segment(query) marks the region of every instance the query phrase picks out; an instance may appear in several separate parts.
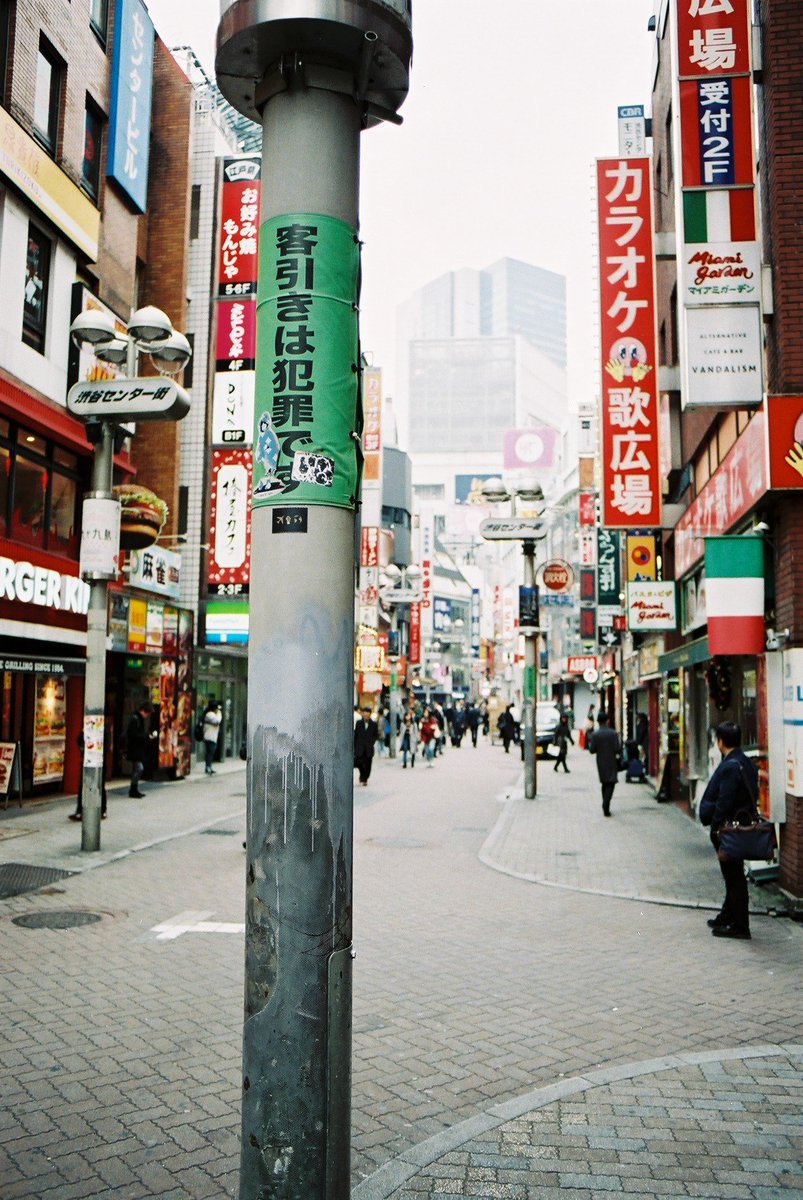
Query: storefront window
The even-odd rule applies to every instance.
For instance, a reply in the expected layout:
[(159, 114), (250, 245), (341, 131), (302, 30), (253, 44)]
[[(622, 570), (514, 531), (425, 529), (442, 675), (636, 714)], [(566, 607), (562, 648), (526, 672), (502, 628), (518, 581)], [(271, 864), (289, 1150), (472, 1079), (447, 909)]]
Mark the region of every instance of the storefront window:
[(10, 450), (7, 446), (0, 444), (0, 535), (5, 536), (7, 528), (9, 485), (11, 470), (11, 461)]
[(48, 533), (48, 549), (57, 552), (77, 553), (79, 549), (77, 525), (77, 513), (78, 491), (76, 482), (67, 476), (54, 472), (53, 476)]
[(42, 546), (44, 542), (44, 521), (48, 474), (44, 466), (18, 453), (15, 466), (13, 500), (11, 519), (11, 536), (30, 545)]

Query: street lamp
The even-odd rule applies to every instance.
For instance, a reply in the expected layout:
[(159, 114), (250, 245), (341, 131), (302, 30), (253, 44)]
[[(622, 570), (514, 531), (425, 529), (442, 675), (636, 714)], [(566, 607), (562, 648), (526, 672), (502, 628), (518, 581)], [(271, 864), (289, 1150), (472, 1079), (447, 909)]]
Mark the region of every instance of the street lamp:
[[(389, 659), (398, 658), (398, 609), (403, 605), (420, 601), (422, 596), (420, 584), (422, 573), (421, 568), (414, 564), (400, 568), (393, 562), (384, 567), (380, 590), (380, 596), (384, 604), (390, 609), (391, 623), (389, 642)], [(397, 754), (397, 728), (398, 690), (397, 662), (391, 662), (390, 685), (390, 733), (389, 758), (395, 758)]]
[(542, 504), (544, 499), (541, 485), (535, 480), (521, 480), (517, 486), (507, 487), (500, 478), (486, 480), (482, 487), (484, 498), (490, 503), (510, 502), (511, 528), (500, 536), (521, 539), (524, 558), (524, 586), (520, 593), (520, 618), (524, 616), (523, 609), (527, 611), (526, 622), (521, 631), (525, 638), (525, 665), (523, 689), (524, 760), (525, 798), (533, 799), (537, 790), (537, 640), (539, 632), (537, 614), (537, 591), (534, 571), (535, 541), (531, 530), (516, 531), (515, 524), (517, 498), (528, 504)]
[(113, 493), (113, 457), (117, 442), (128, 433), (123, 423), (129, 420), (180, 419), (189, 409), (189, 397), (175, 383), (151, 389), (156, 402), (149, 405), (147, 390), (155, 381), (136, 378), (138, 352), (147, 352), (158, 372), (172, 374), (184, 368), (192, 353), (185, 336), (176, 332), (166, 314), (150, 306), (135, 311), (123, 335), (111, 315), (101, 310), (87, 310), (77, 315), (70, 328), (71, 339), (80, 350), (88, 345), (100, 360), (126, 366), (127, 378), (102, 381), (100, 390), (92, 383), (74, 385), (68, 396), (68, 409), (88, 421), (87, 435), (95, 445), (92, 473), (92, 489), (84, 498), (80, 571), (90, 588), (87, 622), (87, 645), (83, 732), (82, 797), (82, 851), (99, 851), (105, 736), (105, 692), (107, 633), (107, 590), (109, 580), (117, 578), (120, 534), (120, 503)]

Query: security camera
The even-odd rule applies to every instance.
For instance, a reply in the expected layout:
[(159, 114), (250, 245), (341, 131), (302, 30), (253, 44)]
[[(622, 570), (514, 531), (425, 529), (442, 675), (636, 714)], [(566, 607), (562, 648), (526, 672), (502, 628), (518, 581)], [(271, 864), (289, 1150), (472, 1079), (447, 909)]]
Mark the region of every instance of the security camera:
[(766, 632), (766, 649), (768, 652), (775, 651), (782, 649), (787, 642), (790, 636), (790, 629), (785, 629), (779, 632), (770, 627)]
[(761, 534), (765, 534), (769, 532), (770, 527), (767, 522), (760, 520), (753, 525), (752, 533)]

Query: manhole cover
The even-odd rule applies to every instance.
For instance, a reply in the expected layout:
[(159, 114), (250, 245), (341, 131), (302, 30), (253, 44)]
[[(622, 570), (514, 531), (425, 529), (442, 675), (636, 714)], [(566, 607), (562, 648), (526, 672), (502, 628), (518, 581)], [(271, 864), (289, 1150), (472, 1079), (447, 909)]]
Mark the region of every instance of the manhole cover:
[(102, 921), (101, 914), (83, 911), (66, 910), (24, 914), (12, 919), (12, 923), (21, 927), (31, 929), (43, 929), (60, 930), (93, 924)]
[(213, 828), (202, 830), (202, 834), (222, 836), (238, 836), (238, 832), (235, 830)]
[(0, 864), (0, 899), (7, 899), (27, 892), (34, 891), (60, 880), (71, 876), (74, 872), (64, 870), (41, 867), (18, 863)]

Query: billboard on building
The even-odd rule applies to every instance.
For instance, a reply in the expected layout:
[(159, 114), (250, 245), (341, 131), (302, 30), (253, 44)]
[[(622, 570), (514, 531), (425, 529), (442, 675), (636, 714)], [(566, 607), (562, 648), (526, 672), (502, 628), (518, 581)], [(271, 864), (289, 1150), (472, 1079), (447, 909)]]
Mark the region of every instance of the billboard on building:
[(761, 281), (761, 253), (757, 225), (750, 0), (676, 0), (674, 47), (681, 172), (681, 206), (677, 254), (683, 382), (681, 397), (684, 408), (715, 408), (759, 405), (763, 392)]
[(154, 27), (142, 0), (117, 0), (115, 13), (114, 48), (111, 78), (111, 93), (106, 174), (120, 186), (141, 213), (147, 208), (154, 46), (155, 36)]
[(220, 233), (218, 249), (218, 295), (222, 298), (255, 296), (258, 276), (258, 239), (261, 184), (261, 157), (224, 158), (222, 165)]
[(600, 263), (601, 367), (602, 524), (609, 527), (630, 528), (661, 526), (661, 501), (654, 251), (651, 158), (602, 159), (597, 163)]

